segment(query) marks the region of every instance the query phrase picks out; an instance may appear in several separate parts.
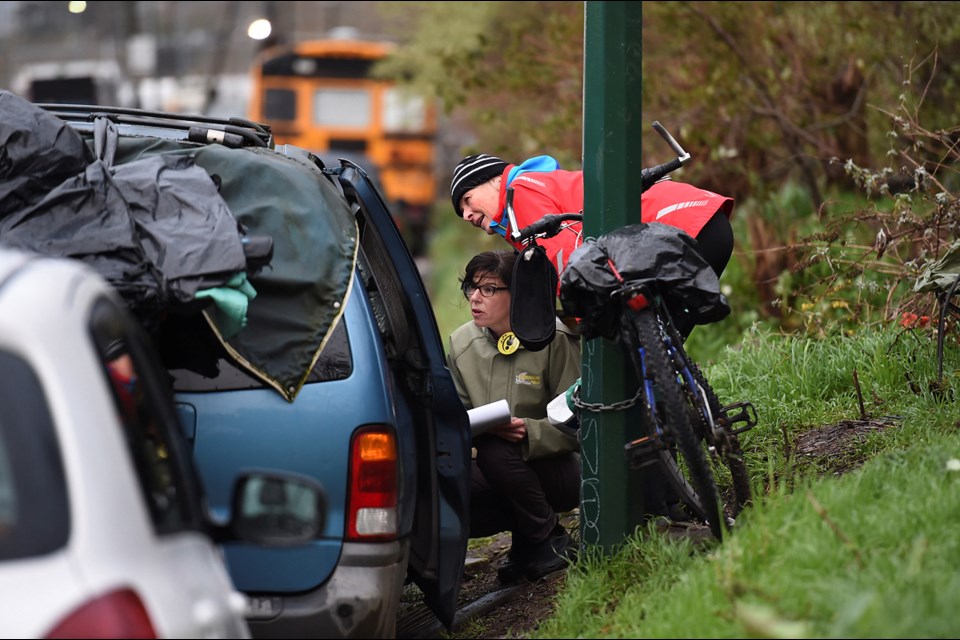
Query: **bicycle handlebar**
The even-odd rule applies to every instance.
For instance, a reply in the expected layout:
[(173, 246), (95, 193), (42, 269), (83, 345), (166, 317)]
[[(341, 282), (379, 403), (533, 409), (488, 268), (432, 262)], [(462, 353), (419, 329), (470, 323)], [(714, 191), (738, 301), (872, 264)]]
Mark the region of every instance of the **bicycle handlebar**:
[(680, 168), (690, 160), (690, 154), (681, 147), (672, 136), (657, 120), (652, 123), (653, 128), (658, 132), (678, 155), (678, 157), (665, 163), (641, 170), (641, 192), (645, 192), (649, 188), (656, 182), (671, 172)]
[(534, 236), (542, 234), (546, 237), (554, 237), (559, 233), (562, 227), (562, 223), (568, 221), (582, 221), (582, 214), (578, 213), (561, 213), (559, 214), (547, 214), (542, 217), (512, 236), (518, 241), (522, 241), (530, 238)]

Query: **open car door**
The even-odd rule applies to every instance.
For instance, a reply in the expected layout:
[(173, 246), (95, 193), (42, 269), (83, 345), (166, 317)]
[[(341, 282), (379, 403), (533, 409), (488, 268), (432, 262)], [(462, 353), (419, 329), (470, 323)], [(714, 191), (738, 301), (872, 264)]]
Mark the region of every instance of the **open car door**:
[(398, 410), (398, 423), (414, 432), (416, 445), (416, 468), (403, 468), (405, 491), (415, 489), (416, 513), (400, 514), (401, 520), (412, 517), (410, 576), (422, 590), (426, 603), (448, 628), (452, 627), (462, 578), (467, 545), (470, 469), (470, 449), (469, 420), (446, 364), (443, 346), (430, 302), (418, 269), (383, 200), (361, 168), (345, 159), (340, 167), (326, 170), (336, 173), (345, 196), (357, 219), (360, 236), (358, 263), (367, 294), (382, 320), (380, 329), (402, 401), (396, 404), (405, 411)]

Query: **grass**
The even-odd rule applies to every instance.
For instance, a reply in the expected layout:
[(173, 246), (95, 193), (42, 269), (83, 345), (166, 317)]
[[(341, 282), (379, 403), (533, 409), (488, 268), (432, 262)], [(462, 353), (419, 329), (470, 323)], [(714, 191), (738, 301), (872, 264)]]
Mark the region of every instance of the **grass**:
[[(914, 381), (936, 378), (934, 339), (916, 340), (897, 330), (867, 330), (856, 336), (821, 341), (754, 335), (705, 371), (723, 398), (734, 392), (756, 404), (761, 423), (741, 437), (754, 477), (757, 498), (722, 544), (700, 552), (688, 543), (643, 531), (627, 539), (617, 553), (607, 557), (589, 554), (570, 573), (556, 604), (556, 613), (531, 637), (814, 637), (956, 637), (960, 630), (955, 611), (960, 599), (960, 483), (960, 407), (922, 388), (915, 394), (904, 374), (909, 370)], [(781, 441), (822, 425), (861, 417), (851, 374), (857, 368), (868, 415), (899, 415), (897, 426), (873, 433), (857, 455), (870, 457), (864, 464), (842, 475), (821, 477), (797, 467)], [(951, 353), (944, 370), (953, 372), (959, 363)]]
[(958, 625), (954, 613), (960, 594), (960, 579), (956, 571), (960, 555), (960, 543), (954, 533), (960, 522), (960, 473), (947, 464), (960, 455), (960, 437), (952, 435), (941, 442), (881, 456), (841, 480), (823, 479), (786, 494), (765, 497), (725, 543), (704, 554), (695, 553), (689, 544), (658, 536), (632, 538), (615, 557), (589, 560), (568, 573), (565, 592), (557, 599), (557, 613), (533, 637), (902, 637), (956, 637)]

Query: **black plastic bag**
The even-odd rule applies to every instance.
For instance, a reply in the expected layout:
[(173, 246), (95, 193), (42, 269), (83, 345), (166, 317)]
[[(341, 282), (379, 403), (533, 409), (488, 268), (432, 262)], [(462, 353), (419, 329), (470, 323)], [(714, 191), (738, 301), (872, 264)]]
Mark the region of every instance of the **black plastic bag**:
[(696, 240), (678, 228), (660, 223), (642, 223), (625, 226), (586, 242), (573, 253), (561, 277), (560, 292), (561, 306), (566, 313), (581, 319), (581, 334), (588, 338), (599, 336), (615, 339), (619, 325), (619, 298), (611, 295), (622, 285), (611, 268), (610, 262), (624, 281), (637, 281), (650, 287), (663, 296), (672, 315), (684, 314), (695, 324), (705, 324), (723, 319), (730, 313), (729, 305), (720, 290), (717, 274), (701, 255)]
[[(95, 122), (95, 150), (89, 162), (75, 147), (76, 142), (87, 148), (77, 132), (36, 105), (1, 94), (17, 127), (34, 126), (20, 143), (33, 145), (33, 154), (54, 163), (55, 167), (35, 166), (35, 175), (28, 177), (29, 164), (21, 161), (0, 180), (0, 192), (7, 194), (0, 216), (0, 243), (48, 255), (78, 259), (88, 263), (115, 287), (142, 322), (150, 328), (173, 307), (203, 307), (208, 302), (195, 299), (197, 291), (225, 285), (234, 275), (247, 269), (240, 229), (211, 177), (188, 156), (154, 156), (114, 166), (117, 137), (116, 125), (102, 117)], [(30, 152), (26, 146), (17, 152), (19, 157)], [(45, 187), (42, 196), (36, 192), (37, 185)]]
[(8, 91), (0, 90), (0, 218), (35, 204), (44, 198), (47, 193), (67, 179), (83, 172), (94, 159), (93, 154), (76, 131), (65, 122), (23, 98)]

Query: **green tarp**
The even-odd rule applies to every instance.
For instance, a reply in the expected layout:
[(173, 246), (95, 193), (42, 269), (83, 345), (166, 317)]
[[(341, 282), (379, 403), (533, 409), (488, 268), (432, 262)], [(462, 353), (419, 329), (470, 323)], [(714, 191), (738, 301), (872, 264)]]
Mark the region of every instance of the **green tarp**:
[(154, 154), (188, 154), (220, 184), (220, 191), (235, 218), (244, 225), (250, 235), (269, 235), (274, 241), (272, 264), (249, 278), (257, 294), (249, 303), (245, 328), (226, 339), (218, 326), (214, 312), (205, 311), (208, 321), (237, 364), (265, 381), (291, 402), (300, 390), (342, 311), (352, 283), (358, 246), (356, 222), (344, 198), (319, 168), (305, 160), (262, 148), (231, 149), (217, 144), (199, 147), (176, 141), (122, 137), (115, 162), (120, 164)]

